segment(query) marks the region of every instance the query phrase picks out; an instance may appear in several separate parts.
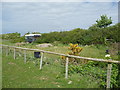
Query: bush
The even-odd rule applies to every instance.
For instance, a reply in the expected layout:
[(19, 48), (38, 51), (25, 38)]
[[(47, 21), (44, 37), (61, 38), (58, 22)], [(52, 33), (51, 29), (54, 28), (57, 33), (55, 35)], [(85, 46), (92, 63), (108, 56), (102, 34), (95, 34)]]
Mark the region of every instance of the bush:
[(25, 36), (22, 36), (21, 38), (20, 33), (16, 33), (18, 32), (14, 33), (2, 34), (2, 39), (8, 40), (13, 43), (22, 42), (26, 41), (25, 40)]
[[(79, 73), (83, 75), (89, 75), (97, 79), (99, 79), (100, 83), (99, 81), (99, 86), (102, 88), (106, 88), (106, 84), (107, 72), (107, 68), (106, 70), (107, 66), (107, 64), (106, 62), (106, 66), (102, 67), (104, 66), (99, 66), (98, 64), (98, 66), (94, 64), (95, 62), (90, 61), (89, 63), (82, 65), (74, 65), (70, 64), (69, 67), (69, 74), (71, 75), (72, 74)], [(118, 71), (118, 65), (116, 64), (111, 64), (113, 65), (112, 67), (112, 71), (111, 75), (112, 73), (111, 78), (111, 86), (109, 87), (114, 88), (118, 88), (119, 83), (118, 74), (119, 76)]]
[(46, 33), (42, 34), (41, 38), (35, 42), (40, 43), (52, 43), (57, 41), (62, 43), (65, 44), (73, 43), (73, 44), (77, 43), (82, 45), (101, 44), (106, 44), (105, 40), (106, 38), (114, 40), (111, 42), (119, 42), (119, 40), (120, 40), (118, 36), (119, 34), (119, 28), (118, 28), (120, 25), (120, 23), (117, 24), (109, 27), (103, 28), (99, 28), (95, 26), (92, 27), (92, 26), (88, 29), (87, 30), (78, 28), (74, 29), (70, 31), (54, 32)]

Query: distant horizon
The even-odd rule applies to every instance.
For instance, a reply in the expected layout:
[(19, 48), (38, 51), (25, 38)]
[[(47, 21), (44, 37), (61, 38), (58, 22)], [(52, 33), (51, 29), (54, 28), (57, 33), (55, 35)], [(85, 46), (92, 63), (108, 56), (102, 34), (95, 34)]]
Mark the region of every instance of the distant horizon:
[(100, 19), (100, 16), (103, 15), (107, 15), (108, 17), (112, 17), (113, 23), (112, 25), (114, 25), (118, 23), (118, 2), (5, 2), (1, 4), (0, 5), (2, 5), (2, 17), (0, 17), (0, 20), (2, 20), (2, 33), (13, 33), (18, 32), (22, 34), (23, 35), (28, 32), (35, 32), (46, 33), (53, 32), (58, 31), (56, 32), (65, 31), (69, 31), (78, 28), (83, 29), (87, 29), (94, 24), (95, 24), (97, 19)]

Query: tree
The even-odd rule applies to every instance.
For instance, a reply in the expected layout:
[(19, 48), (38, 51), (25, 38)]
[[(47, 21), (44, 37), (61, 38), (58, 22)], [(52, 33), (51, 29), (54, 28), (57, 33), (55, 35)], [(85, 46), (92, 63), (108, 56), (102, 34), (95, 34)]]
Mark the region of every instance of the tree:
[(112, 25), (112, 21), (111, 16), (109, 19), (106, 15), (102, 15), (100, 20), (96, 20), (97, 24), (96, 25), (101, 28), (104, 28), (110, 25), (111, 23)]
[(94, 24), (87, 29), (89, 30), (96, 31), (101, 28), (96, 25), (98, 24)]
[[(105, 28), (111, 24), (112, 24), (112, 20), (110, 16), (109, 19), (106, 15), (102, 15), (100, 19), (95, 21), (98, 23), (96, 25), (101, 28)], [(105, 45), (106, 43), (106, 36), (105, 36), (106, 34), (103, 29), (102, 31), (103, 35), (102, 36), (104, 43)]]

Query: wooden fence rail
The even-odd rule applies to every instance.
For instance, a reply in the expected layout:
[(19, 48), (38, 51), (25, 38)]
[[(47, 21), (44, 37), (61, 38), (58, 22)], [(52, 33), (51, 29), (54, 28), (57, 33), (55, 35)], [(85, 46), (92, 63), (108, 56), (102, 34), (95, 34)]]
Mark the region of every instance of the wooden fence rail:
[(26, 52), (27, 50), (32, 51), (37, 51), (41, 52), (40, 65), (40, 69), (42, 69), (42, 64), (44, 53), (52, 54), (61, 56), (65, 56), (66, 57), (65, 72), (65, 78), (68, 78), (68, 68), (69, 58), (86, 59), (84, 60), (94, 61), (108, 63), (107, 72), (107, 79), (106, 84), (107, 82), (107, 87), (105, 88), (110, 88), (110, 81), (111, 77), (112, 63), (120, 64), (120, 61), (111, 60), (103, 59), (92, 58), (84, 57), (76, 56), (72, 55), (68, 55), (54, 52), (41, 50), (37, 49), (35, 49), (25, 48), (12, 46), (0, 44), (0, 46), (5, 47), (6, 47), (6, 55), (8, 55), (9, 51), (8, 49), (11, 48), (15, 49), (14, 50), (14, 56), (13, 56), (15, 60), (16, 58), (16, 49), (19, 49), (24, 50), (24, 63), (26, 63)]
[(120, 64), (120, 61), (112, 60), (103, 59), (91, 58), (78, 56), (70, 55), (66, 54), (68, 55), (59, 53), (48, 51), (46, 51), (38, 49), (33, 49), (27, 48), (17, 47), (13, 46), (3, 45), (0, 44), (0, 46), (4, 46), (17, 49), (20, 49), (32, 51), (37, 51), (45, 53), (57, 55), (61, 56), (70, 57), (68, 58), (72, 57), (71, 58), (83, 59), (93, 61), (103, 62), (110, 63), (116, 63)]

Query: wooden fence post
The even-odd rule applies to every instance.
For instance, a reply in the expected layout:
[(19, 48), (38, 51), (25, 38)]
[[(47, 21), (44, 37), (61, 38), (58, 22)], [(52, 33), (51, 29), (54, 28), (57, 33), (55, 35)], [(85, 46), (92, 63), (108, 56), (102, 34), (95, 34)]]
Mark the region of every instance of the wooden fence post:
[(40, 63), (40, 71), (42, 68), (42, 63), (44, 54), (45, 53), (41, 52), (41, 56)]
[(24, 50), (24, 62), (26, 65), (26, 50)]
[(8, 56), (8, 48), (10, 47), (6, 47), (6, 56)]
[(66, 61), (65, 72), (65, 77), (67, 80), (68, 76), (68, 65), (69, 59), (70, 58), (66, 57)]
[(21, 56), (21, 49), (19, 49), (19, 56)]
[(16, 59), (16, 51), (14, 47), (14, 59)]
[[(111, 74), (112, 64), (110, 63), (108, 63), (107, 72), (107, 83), (106, 81), (107, 85), (107, 88), (110, 88), (110, 84)], [(111, 60), (110, 58), (109, 60)]]

